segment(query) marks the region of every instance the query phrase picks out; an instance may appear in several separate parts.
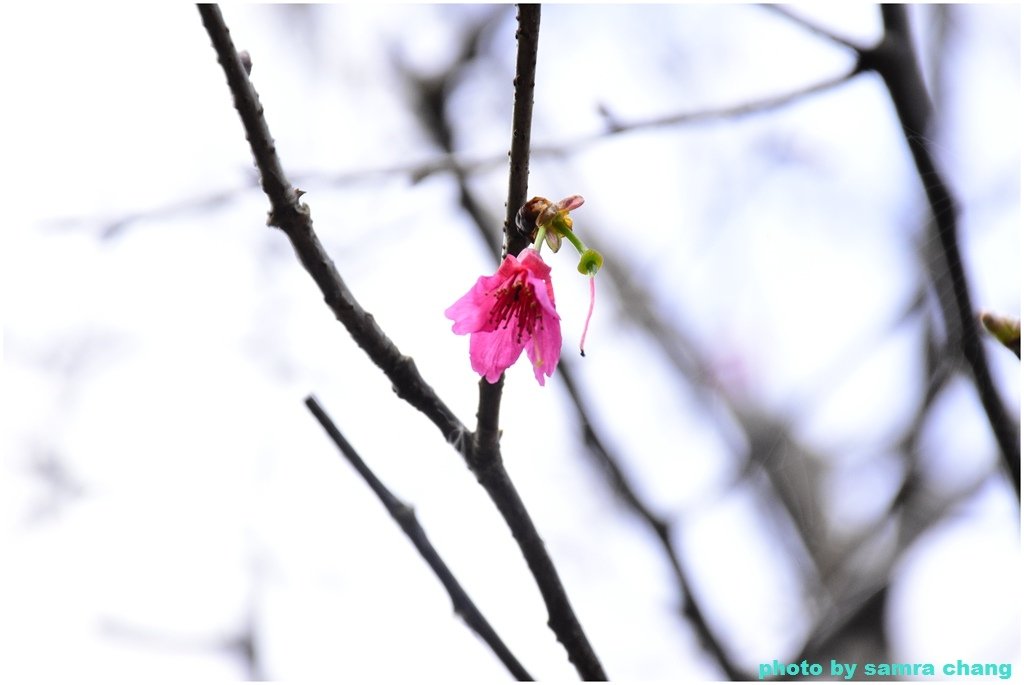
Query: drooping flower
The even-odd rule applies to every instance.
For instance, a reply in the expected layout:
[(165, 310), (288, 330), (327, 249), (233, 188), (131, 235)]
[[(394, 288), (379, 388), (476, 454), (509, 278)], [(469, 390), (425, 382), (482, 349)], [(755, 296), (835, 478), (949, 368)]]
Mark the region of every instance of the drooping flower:
[(577, 270), (590, 279), (590, 303), (580, 341), (580, 354), (584, 355), (584, 343), (594, 307), (595, 293), (594, 278), (604, 262), (601, 254), (585, 245), (573, 231), (573, 220), (568, 213), (584, 204), (583, 196), (573, 194), (555, 203), (543, 197), (533, 197), (518, 210), (515, 222), (522, 237), (528, 237), (532, 244), (516, 257), (506, 256), (497, 273), (479, 278), (475, 286), (444, 313), (454, 321), (453, 331), (458, 334), (470, 333), (470, 353), (472, 368), (492, 383), (526, 351), (533, 364), (535, 376), (541, 385), (552, 375), (560, 354), (561, 336), (549, 268), (540, 257), (540, 251), (545, 242), (554, 253), (559, 250), (564, 237), (581, 255)]
[(550, 274), (551, 270), (534, 247), (527, 247), (517, 257), (507, 256), (493, 276), (481, 276), (468, 292), (444, 312), (454, 323), (452, 329), (457, 334), (470, 334), (470, 356), (472, 368), (494, 384), (506, 369), (518, 360), (524, 349), (532, 363), (536, 379), (543, 387), (546, 376), (552, 376), (561, 351), (561, 332)]

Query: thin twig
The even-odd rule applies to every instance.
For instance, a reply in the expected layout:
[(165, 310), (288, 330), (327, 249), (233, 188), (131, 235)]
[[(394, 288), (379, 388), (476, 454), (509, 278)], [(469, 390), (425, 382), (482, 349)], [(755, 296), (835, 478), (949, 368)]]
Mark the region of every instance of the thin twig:
[[(821, 92), (837, 88), (861, 72), (857, 68), (836, 76), (784, 93), (736, 105), (681, 112), (632, 121), (621, 121), (606, 115), (607, 128), (560, 142), (532, 146), (531, 157), (562, 157), (614, 136), (656, 128), (730, 120), (779, 109)], [(370, 181), (378, 177), (407, 176), (417, 183), (437, 173), (471, 174), (488, 170), (507, 162), (509, 153), (469, 156), (449, 152), (434, 159), (412, 163), (406, 162), (385, 166), (337, 172), (299, 172), (293, 176), (300, 184), (317, 184), (346, 185)], [(247, 186), (211, 193), (205, 197), (187, 198), (165, 207), (140, 211), (112, 219), (56, 219), (50, 223), (56, 228), (67, 229), (80, 225), (99, 222), (103, 227), (103, 237), (117, 233), (136, 221), (163, 217), (211, 206), (248, 191)]]
[[(861, 72), (861, 68), (855, 68), (791, 91), (733, 105), (679, 112), (623, 122), (606, 114), (606, 128), (558, 142), (534, 145), (530, 149), (530, 157), (561, 157), (614, 136), (658, 128), (682, 125), (691, 125), (736, 119), (776, 110), (845, 84)], [(488, 170), (501, 164), (511, 157), (511, 153), (471, 157), (449, 153), (437, 159), (413, 164), (399, 164), (385, 167), (328, 174), (305, 173), (301, 177), (304, 182), (322, 182), (344, 184), (360, 181), (374, 176), (407, 175), (417, 182), (435, 173), (459, 171), (469, 174)], [(515, 213), (525, 200), (527, 189), (523, 184), (522, 193), (506, 202), (506, 226), (514, 226)], [(512, 168), (517, 174), (516, 185), (528, 177), (528, 169), (516, 164)], [(531, 79), (529, 103), (532, 108), (532, 81)], [(516, 253), (511, 248), (502, 253)], [(525, 97), (521, 108), (527, 106)], [(524, 242), (516, 245), (526, 247)], [(515, 109), (513, 120), (517, 120)]]
[(844, 38), (800, 15), (795, 13), (787, 7), (776, 4), (764, 4), (760, 7), (774, 12), (801, 26), (812, 33), (843, 46), (857, 53), (861, 52), (863, 48), (854, 42)]
[[(732, 398), (718, 380), (718, 376), (702, 357), (697, 345), (683, 329), (673, 323), (673, 317), (663, 316), (654, 296), (639, 275), (643, 270), (632, 269), (621, 260), (606, 260), (602, 272), (619, 294), (617, 300), (630, 303), (625, 314), (646, 331), (675, 373), (689, 382), (698, 394), (710, 420), (717, 424), (720, 434), (726, 437), (736, 457), (744, 462), (732, 482), (715, 489), (716, 494), (761, 471), (758, 467), (758, 456), (773, 453), (775, 443), (782, 441), (791, 442), (786, 428), (746, 409)], [(786, 505), (780, 512), (792, 525), (817, 566), (819, 561), (813, 553), (810, 532), (794, 514), (788, 495), (775, 472), (766, 469), (766, 478), (756, 480), (756, 488), (768, 487), (772, 489), (779, 501)], [(607, 254), (598, 235), (592, 233), (587, 241), (592, 248)], [(700, 499), (709, 501), (717, 497), (712, 493), (704, 493)], [(775, 435), (769, 443), (762, 440), (765, 434)], [(699, 506), (695, 503), (690, 506), (695, 510)], [(700, 626), (695, 623), (695, 629), (701, 631)]]
[[(478, 479), (505, 516), (535, 577), (549, 610), (549, 626), (565, 626), (559, 637), (570, 652), (570, 658), (583, 675), (583, 668), (589, 669), (584, 677), (597, 678), (597, 669), (585, 665), (589, 656), (578, 647), (573, 647), (579, 656), (569, 648), (574, 633), (582, 634), (554, 568), (543, 549), (543, 545), (502, 465), (499, 444), (500, 432), (498, 421), (504, 378), (503, 374), (494, 385), (481, 378), (479, 382), (479, 404), (473, 444), (475, 454), (481, 456), (470, 465)], [(445, 73), (434, 79), (423, 79), (407, 72), (406, 76), (417, 98), (417, 108), (428, 132), (440, 148), (449, 154), (452, 150), (453, 133), (446, 119), (444, 95), (458, 76), (459, 62)], [(472, 219), (484, 244), (495, 249), (496, 259), (503, 258), (496, 227), (486, 215), (485, 208), (473, 198), (467, 172), (457, 167), (452, 170), (458, 184), (460, 204)], [(476, 40), (475, 31), (466, 36), (467, 43), (460, 52), (466, 60), (471, 58)], [(515, 158), (524, 179), (528, 160), (520, 160), (518, 156), (529, 152), (517, 149)], [(532, 81), (517, 80), (523, 87), (532, 90)], [(530, 122), (528, 118), (520, 123), (521, 130), (529, 130)], [(520, 46), (520, 50), (535, 51), (535, 39), (532, 46)], [(537, 34), (537, 27), (526, 26), (527, 33)], [(516, 101), (520, 103), (526, 95), (516, 94)], [(521, 188), (520, 195), (525, 197), (526, 189)], [(520, 14), (520, 21), (530, 19)]]
[(410, 357), (404, 356), (357, 301), (342, 279), (314, 232), (308, 206), (299, 202), (300, 194), (287, 179), (282, 168), (258, 98), (217, 5), (199, 5), (198, 9), (225, 73), (260, 175), (260, 184), (272, 204), (267, 224), (280, 228), (287, 235), (301, 262), (319, 287), (328, 305), (356, 342), (389, 378), (397, 395), (425, 414), (441, 431), (448, 443), (457, 444), (467, 431), (465, 427), (422, 377)]
[(849, 81), (863, 70), (856, 65), (849, 70), (840, 74), (789, 92), (731, 106), (664, 115), (630, 122), (619, 122), (606, 115), (606, 119), (610, 119), (607, 130), (598, 132), (579, 138), (567, 145), (540, 146), (534, 149), (534, 154), (561, 155), (577, 147), (595, 142), (612, 135), (649, 129), (687, 124), (694, 124), (741, 118), (750, 115), (772, 111), (802, 100), (818, 93), (833, 89)]
[[(479, 385), (478, 421), (473, 443), (470, 467), (508, 523), (534, 577), (548, 611), (548, 624), (566, 650), (569, 658), (584, 680), (607, 680), (605, 673), (576, 616), (553, 563), (523, 503), (503, 466), (499, 443), (498, 419), (504, 374), (494, 385), (481, 378)], [(529, 164), (529, 149), (540, 20), (540, 5), (518, 5), (517, 54), (514, 94), (510, 171), (503, 254), (516, 254), (527, 245), (527, 239), (515, 230), (515, 214), (526, 199)]]
[(101, 618), (98, 627), (101, 632), (115, 638), (132, 641), (146, 649), (167, 654), (178, 652), (224, 652), (241, 662), (244, 682), (262, 682), (268, 680), (264, 672), (258, 647), (258, 641), (251, 616), (247, 615), (242, 625), (236, 632), (217, 639), (175, 633), (161, 629), (154, 629), (144, 625), (133, 625), (116, 618)]
[(539, 4), (519, 4), (517, 17), (518, 25), (516, 37), (518, 43), (514, 89), (512, 124), (512, 137), (509, 155), (509, 185), (506, 205), (505, 242), (502, 255), (518, 253), (529, 244), (528, 236), (520, 235), (515, 227), (515, 215), (527, 199), (534, 92), (541, 9)]
[(305, 398), (305, 404), (340, 451), (372, 490), (430, 567), (450, 596), (455, 611), (473, 631), (479, 635), (517, 680), (522, 681), (534, 680), (504, 643), (465, 591), (433, 546), (418, 521), (413, 508), (399, 500), (374, 474), (343, 435), (313, 395)]
[(165, 219), (169, 220), (215, 210), (227, 204), (246, 192), (253, 190), (257, 181), (255, 175), (245, 184), (219, 190), (170, 202), (163, 205), (125, 213), (111, 218), (100, 217), (86, 218), (58, 218), (46, 223), (55, 230), (73, 230), (83, 224), (96, 225), (101, 242), (122, 237), (132, 225), (139, 222)]
[[(445, 110), (446, 96), (459, 73), (460, 66), (474, 58), (480, 35), (490, 19), (486, 19), (464, 35), (463, 43), (458, 51), (459, 57), (449, 69), (437, 77), (429, 78), (420, 77), (406, 67), (402, 67), (402, 73), (416, 98), (416, 109), (427, 131), (439, 147), (450, 157), (454, 151), (453, 132), (448, 124)], [(499, 436), (498, 422), (503, 374), (495, 384), (490, 384), (482, 377), (480, 381), (480, 403), (477, 414), (478, 423), (475, 436), (479, 451), (486, 452), (496, 450)], [(460, 204), (481, 231), (485, 242), (489, 247), (493, 244), (485, 208), (473, 198), (469, 185), (468, 171), (455, 165), (451, 170), (458, 184)], [(503, 256), (499, 250), (496, 256), (500, 262)]]
[(883, 5), (881, 9), (885, 31), (882, 41), (876, 46), (861, 53), (861, 65), (876, 71), (882, 78), (888, 90), (901, 124), (904, 137), (912, 155), (928, 201), (950, 281), (958, 320), (956, 324), (959, 350), (972, 373), (981, 402), (998, 444), (1011, 481), (1019, 499), (1021, 486), (1019, 425), (1013, 422), (1005, 408), (991, 377), (961, 255), (958, 238), (958, 208), (947, 183), (934, 160), (927, 135), (933, 118), (931, 101), (915, 55), (905, 5)]

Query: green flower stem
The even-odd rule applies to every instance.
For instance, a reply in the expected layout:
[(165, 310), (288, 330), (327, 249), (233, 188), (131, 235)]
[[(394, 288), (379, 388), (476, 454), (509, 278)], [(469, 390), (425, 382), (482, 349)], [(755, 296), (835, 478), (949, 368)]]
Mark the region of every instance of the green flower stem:
[(546, 226), (539, 226), (537, 232), (537, 236), (532, 246), (534, 250), (539, 252), (544, 241), (546, 232), (547, 230)]
[(587, 249), (581, 240), (570, 229), (565, 231), (559, 231), (559, 234), (570, 242), (577, 249), (580, 254), (583, 254)]

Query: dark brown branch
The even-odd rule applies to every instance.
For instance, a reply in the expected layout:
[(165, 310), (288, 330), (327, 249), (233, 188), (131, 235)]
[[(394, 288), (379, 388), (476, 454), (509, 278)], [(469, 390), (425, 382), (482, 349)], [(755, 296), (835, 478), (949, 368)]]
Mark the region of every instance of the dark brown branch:
[[(512, 520), (522, 516), (525, 511), (500, 462), (500, 432), (498, 421), (504, 375), (494, 385), (481, 378), (479, 382), (480, 396), (474, 445), (477, 455), (492, 455), (489, 462), (483, 459), (472, 467), (495, 502)], [(436, 79), (422, 79), (407, 74), (417, 96), (417, 109), (429, 133), (437, 145), (447, 153), (452, 153), (453, 132), (445, 115), (445, 95), (449, 86), (459, 75), (457, 64)], [(509, 524), (517, 541), (524, 547), (524, 554), (538, 579), (538, 583), (551, 598), (549, 605), (549, 617), (565, 611), (552, 605), (560, 602), (561, 584), (550, 562), (535, 552), (527, 552), (525, 547), (529, 546), (543, 553), (543, 544), (533, 527), (527, 520)], [(459, 187), (459, 201), (477, 228), (480, 239), (487, 246), (494, 249), (496, 260), (503, 258), (498, 225), (472, 195), (467, 171), (455, 166), (452, 170)], [(545, 578), (544, 583), (554, 589), (545, 591), (539, 578)], [(573, 621), (561, 620), (571, 632)], [(462, 53), (467, 56), (472, 52), (464, 47)], [(550, 626), (559, 625), (549, 618)], [(471, 33), (466, 40), (475, 41)], [(494, 471), (485, 476), (484, 470)], [(524, 125), (529, 127), (529, 120)]]
[[(585, 680), (605, 680), (604, 673), (577, 620), (549, 556), (523, 504), (503, 467), (496, 442), (493, 449), (479, 449), (488, 446), (477, 439), (466, 440), (466, 429), (423, 380), (411, 359), (402, 355), (350, 293), (313, 231), (308, 206), (299, 203), (299, 194), (287, 180), (282, 170), (257, 97), (218, 8), (210, 5), (199, 5), (199, 11), (225, 72), (261, 175), (261, 184), (272, 204), (268, 224), (281, 228), (290, 239), (300, 260), (319, 286), (328, 304), (356, 341), (391, 380), (397, 394), (428, 416), (463, 456), (500, 511), (512, 531), (537, 582), (549, 613), (549, 625), (566, 648), (570, 659)], [(528, 25), (522, 35), (536, 37), (539, 25), (539, 7), (526, 6), (521, 15), (532, 20), (532, 32)], [(487, 436), (487, 425), (497, 426), (497, 412), (481, 421), (481, 435)], [(480, 404), (485, 409), (498, 406), (498, 396)], [(500, 395), (500, 383), (489, 387)]]
[(510, 165), (508, 194), (506, 203), (505, 240), (502, 256), (506, 254), (517, 254), (528, 245), (528, 237), (519, 235), (515, 227), (515, 215), (527, 199), (534, 92), (541, 9), (539, 4), (519, 4), (518, 9), (518, 26), (516, 37), (518, 44), (514, 90), (512, 125), (512, 139), (509, 153)]
[[(565, 647), (571, 661), (585, 679), (604, 679), (604, 674), (575, 616), (550, 557), (503, 465), (499, 444), (500, 432), (498, 423), (503, 382), (504, 375), (493, 385), (482, 378), (479, 383), (480, 397), (469, 465), (505, 519), (517, 542), (537, 583), (548, 610), (550, 626)], [(496, 256), (501, 260), (511, 244), (515, 254), (525, 246), (514, 233), (514, 215), (526, 199), (536, 51), (539, 32), (539, 6), (521, 6), (517, 18), (519, 24), (513, 119), (514, 134), (510, 154), (510, 174), (508, 214), (504, 247)], [(453, 137), (444, 112), (444, 97), (459, 68), (457, 63), (449, 72), (436, 79), (409, 77), (417, 95), (418, 110), (432, 138), (451, 158)], [(473, 198), (469, 188), (468, 171), (457, 165), (450, 167), (459, 185), (459, 202), (480, 229), (487, 244), (495, 245), (484, 209)], [(472, 56), (471, 45), (464, 45), (461, 51), (464, 56)], [(466, 39), (472, 43), (476, 38), (471, 33)]]
[[(498, 422), (504, 375), (494, 385), (481, 378), (479, 382), (478, 424), (473, 437), (473, 452), (476, 456), (470, 463), (471, 468), (505, 518), (527, 561), (548, 608), (550, 625), (566, 648), (573, 663), (584, 678), (593, 679), (603, 676), (569, 603), (556, 571), (544, 549), (543, 544), (502, 464), (499, 441), (500, 431)], [(450, 154), (454, 137), (445, 115), (445, 95), (458, 75), (459, 63), (436, 79), (423, 79), (407, 74), (416, 95), (417, 108), (429, 134), (440, 148)], [(460, 204), (473, 220), (484, 243), (494, 248), (496, 259), (502, 259), (502, 251), (498, 246), (498, 232), (483, 208), (472, 196), (467, 171), (455, 166), (452, 170), (458, 183)], [(511, 166), (522, 169), (528, 168), (528, 159), (521, 159), (530, 151), (517, 148)], [(468, 60), (472, 54), (471, 44), (475, 43), (477, 32), (472, 32), (465, 38), (471, 45), (464, 45), (461, 52)], [(532, 92), (533, 80), (516, 78), (516, 82), (522, 88)], [(538, 27), (534, 25), (521, 28), (518, 35), (536, 35)], [(520, 22), (539, 22), (539, 16), (531, 17), (528, 11), (519, 15)], [(530, 46), (520, 43), (520, 56), (525, 49), (535, 54), (536, 43), (535, 39)], [(516, 92), (515, 102), (531, 101), (533, 96)], [(530, 123), (528, 118), (519, 123), (519, 129), (529, 131)], [(518, 194), (524, 198), (527, 190), (523, 186)]]
[(459, 583), (431, 543), (418, 521), (413, 508), (398, 499), (376, 476), (360, 457), (323, 409), (315, 397), (310, 396), (305, 399), (305, 404), (340, 451), (372, 490), (430, 567), (448, 593), (455, 611), (473, 631), (479, 635), (518, 681), (534, 680), (500, 638)]
[[(480, 395), (470, 467), (507, 522), (535, 579), (548, 611), (548, 624), (566, 650), (570, 660), (584, 680), (607, 680), (605, 673), (577, 618), (552, 561), (523, 503), (503, 466), (499, 443), (498, 419), (504, 375), (494, 384), (480, 379)], [(527, 244), (527, 238), (519, 235), (515, 228), (515, 213), (526, 202), (533, 100), (540, 21), (540, 5), (518, 5), (516, 36), (518, 45), (514, 89), (509, 185), (506, 207), (505, 238), (502, 255), (519, 253)]]
[(958, 208), (946, 181), (936, 165), (927, 135), (933, 118), (933, 109), (914, 50), (905, 5), (882, 5), (882, 13), (885, 32), (882, 41), (875, 47), (861, 53), (861, 65), (876, 71), (885, 83), (900, 121), (905, 139), (912, 155), (928, 201), (956, 305), (955, 335), (960, 352), (972, 373), (981, 402), (1000, 449), (1005, 466), (1019, 499), (1021, 474), (1020, 463), (1019, 426), (1010, 418), (993, 382), (982, 343), (958, 240)]
[(979, 330), (959, 246), (956, 202), (932, 155), (928, 134), (933, 118), (933, 107), (915, 52), (905, 5), (882, 4), (881, 8), (884, 31), (882, 39), (875, 47), (863, 48), (832, 34), (785, 10), (773, 8), (816, 33), (858, 52), (857, 70), (874, 70), (881, 77), (890, 95), (929, 204), (955, 303), (956, 321), (951, 322), (951, 334), (973, 376), (982, 406), (993, 431), (1010, 479), (1019, 499), (1021, 485), (1019, 427), (1006, 410), (992, 380)]
[[(517, 4), (517, 54), (513, 96), (512, 139), (509, 154), (509, 182), (504, 229), (504, 239), (501, 258), (509, 254), (516, 255), (528, 245), (528, 238), (517, 233), (515, 215), (527, 199), (533, 102), (540, 23), (540, 5)], [(497, 426), (503, 375), (496, 384), (489, 384), (485, 379), (481, 379), (478, 413), (478, 435), (482, 426)], [(492, 445), (480, 445), (485, 453), (492, 452), (497, 453), (497, 442)], [(486, 437), (491, 437), (491, 433), (487, 430)]]
[(504, 374), (492, 385), (482, 376), (479, 382), (479, 400), (477, 414), (477, 426), (474, 434), (475, 440), (475, 448), (478, 454), (500, 454), (500, 431), (498, 423), (504, 378)]
[(478, 452), (471, 459), (470, 466), (479, 483), (483, 486), (506, 521), (534, 577), (548, 611), (548, 625), (566, 649), (569, 659), (583, 679), (589, 681), (606, 681), (607, 677), (576, 616), (553, 563), (536, 528), (506, 471), (499, 451), (495, 450), (489, 453)]
[(425, 414), (441, 431), (450, 444), (462, 444), (460, 437), (466, 433), (465, 427), (420, 375), (412, 359), (402, 354), (376, 323), (372, 315), (364, 310), (347, 287), (314, 232), (308, 206), (299, 201), (300, 194), (287, 179), (282, 168), (259, 101), (242, 60), (235, 48), (219, 8), (215, 5), (199, 5), (198, 9), (225, 73), (260, 175), (260, 184), (271, 203), (268, 224), (280, 228), (289, 238), (297, 255), (320, 289), (328, 305), (356, 342), (389, 378), (397, 395)]

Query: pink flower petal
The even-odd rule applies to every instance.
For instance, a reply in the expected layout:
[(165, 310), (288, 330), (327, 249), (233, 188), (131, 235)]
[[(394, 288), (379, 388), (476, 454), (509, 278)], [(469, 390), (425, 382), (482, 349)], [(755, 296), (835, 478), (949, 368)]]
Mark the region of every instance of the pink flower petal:
[(557, 363), (561, 345), (559, 317), (555, 308), (554, 294), (550, 276), (551, 270), (535, 249), (527, 248), (516, 257), (506, 256), (495, 275), (479, 277), (474, 287), (445, 311), (446, 316), (454, 321), (452, 331), (458, 334), (470, 333), (470, 359), (472, 368), (492, 383), (527, 350), (539, 384), (544, 385), (544, 375), (551, 376)]
[(562, 199), (555, 204), (558, 211), (571, 211), (583, 205), (584, 203), (584, 198), (580, 195), (573, 195)]
[(562, 341), (561, 336), (558, 316), (553, 309), (549, 312), (545, 309), (541, 316), (531, 340), (526, 346), (527, 355), (533, 366), (536, 379), (542, 386), (545, 384), (544, 375), (552, 376), (560, 355)]
[(495, 383), (504, 371), (512, 365), (520, 357), (526, 342), (525, 338), (517, 343), (516, 338), (505, 329), (499, 328), (493, 331), (473, 333), (470, 340), (470, 356), (472, 368), (478, 373), (486, 377), (489, 383)]
[(483, 306), (485, 289), (484, 285), (485, 277), (481, 277), (473, 288), (445, 311), (445, 316), (454, 321), (452, 329), (456, 334), (472, 333), (480, 330), (487, 322), (487, 309)]

